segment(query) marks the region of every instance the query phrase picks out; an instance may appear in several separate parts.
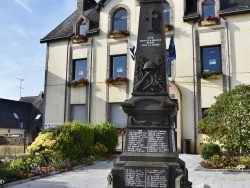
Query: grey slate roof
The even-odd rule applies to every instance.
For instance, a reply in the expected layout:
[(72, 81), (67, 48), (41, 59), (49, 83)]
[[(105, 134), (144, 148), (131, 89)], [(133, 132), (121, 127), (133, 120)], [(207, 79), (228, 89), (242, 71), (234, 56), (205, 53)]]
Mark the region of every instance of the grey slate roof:
[(239, 14), (250, 13), (250, 0), (223, 0), (221, 1), (220, 2), (220, 8), (219, 15), (222, 16), (232, 15)]
[[(222, 16), (226, 16), (239, 14), (250, 13), (250, 0), (220, 0), (220, 6), (219, 15)], [(189, 21), (196, 20), (199, 18), (199, 14), (197, 8), (197, 0), (186, 0), (186, 10), (184, 14), (183, 20), (186, 22)]]
[(87, 31), (87, 35), (90, 34), (94, 33), (98, 33), (99, 29), (99, 24), (100, 10), (106, 0), (101, 0), (96, 6), (92, 8), (82, 12), (78, 12), (77, 10), (73, 13), (60, 24), (48, 34), (43, 38), (40, 41), (40, 43), (43, 43), (48, 42), (52, 40), (65, 39), (69, 38), (74, 34), (74, 30), (73, 25), (81, 15), (84, 15), (89, 21), (89, 31)]
[[(11, 100), (5, 99), (0, 99), (0, 127), (5, 128), (20, 128), (20, 123), (23, 123), (24, 127), (30, 131), (34, 131), (42, 125), (43, 121), (44, 103), (44, 99), (42, 95), (38, 95), (40, 96), (27, 97), (23, 97), (18, 101)], [(39, 119), (35, 119), (38, 114), (41, 114), (41, 117)], [(18, 115), (18, 119), (12, 114), (15, 113)]]

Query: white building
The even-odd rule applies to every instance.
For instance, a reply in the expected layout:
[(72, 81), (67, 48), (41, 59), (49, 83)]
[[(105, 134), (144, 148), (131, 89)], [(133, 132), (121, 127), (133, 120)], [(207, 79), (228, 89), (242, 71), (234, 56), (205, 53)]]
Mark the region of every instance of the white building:
[[(140, 0), (102, 0), (91, 8), (84, 0), (77, 0), (77, 10), (39, 42), (47, 44), (46, 72), (45, 85), (45, 100), (46, 104), (44, 117), (45, 127), (58, 125), (66, 121), (77, 119), (83, 122), (99, 123), (107, 120), (121, 128), (126, 126), (126, 115), (119, 105), (126, 99), (130, 98), (133, 86), (134, 70), (135, 63), (130, 55), (128, 39), (136, 46), (140, 7)], [(182, 150), (182, 139), (191, 139), (191, 153), (197, 153), (205, 135), (198, 133), (195, 128), (202, 115), (203, 110), (209, 108), (215, 101), (214, 97), (223, 92), (231, 90), (237, 85), (250, 83), (249, 77), (250, 69), (248, 62), (250, 58), (250, 54), (247, 47), (250, 43), (248, 35), (250, 31), (250, 0), (177, 0), (166, 0), (164, 8), (164, 17), (166, 25), (166, 40), (167, 48), (170, 41), (170, 36), (174, 34), (176, 53), (176, 60), (168, 63), (169, 83), (169, 92), (171, 97), (178, 100), (179, 111), (176, 119), (177, 141), (178, 151)], [(125, 77), (129, 80), (122, 85), (109, 84), (105, 83), (109, 77)], [(127, 30), (130, 35), (114, 39), (115, 33), (108, 32), (119, 29)], [(70, 82), (73, 80), (77, 81), (82, 78), (83, 83), (87, 79), (89, 84), (81, 83), (84, 87), (75, 87), (76, 82)], [(73, 38), (80, 34), (86, 35), (80, 43), (75, 43)], [(212, 77), (204, 79), (208, 70), (216, 74), (216, 78)]]

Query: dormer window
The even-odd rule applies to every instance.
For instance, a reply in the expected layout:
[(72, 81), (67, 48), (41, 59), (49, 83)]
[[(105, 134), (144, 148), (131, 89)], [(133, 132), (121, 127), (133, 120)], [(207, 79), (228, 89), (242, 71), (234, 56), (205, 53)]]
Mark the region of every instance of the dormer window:
[(215, 1), (213, 0), (205, 0), (202, 4), (202, 12), (203, 18), (205, 18), (211, 16), (216, 16), (215, 11)]
[(122, 30), (127, 30), (127, 10), (122, 8), (122, 9), (117, 10), (114, 14), (112, 20), (112, 29), (113, 31)]
[(87, 22), (83, 19), (82, 19), (78, 22), (77, 27), (77, 34), (80, 35), (86, 35), (87, 28), (86, 23)]

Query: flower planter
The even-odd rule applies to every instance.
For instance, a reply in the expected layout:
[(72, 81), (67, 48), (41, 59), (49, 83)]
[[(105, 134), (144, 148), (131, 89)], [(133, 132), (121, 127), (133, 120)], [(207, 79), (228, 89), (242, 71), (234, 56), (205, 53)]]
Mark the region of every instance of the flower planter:
[(173, 26), (166, 26), (165, 28), (165, 32), (167, 32), (173, 30), (174, 30)]
[(71, 85), (71, 87), (82, 87), (87, 85), (84, 83), (79, 83), (75, 85)]
[(212, 75), (207, 78), (208, 80), (211, 79), (220, 79), (221, 78), (221, 74), (216, 74)]
[(113, 82), (109, 83), (109, 84), (114, 85), (123, 85), (127, 82), (125, 81), (117, 81)]
[(113, 39), (118, 38), (122, 38), (127, 37), (125, 35), (121, 34), (117, 34), (113, 35), (110, 35), (110, 38), (115, 38)]
[(84, 39), (73, 39), (73, 43), (81, 43), (86, 42)]
[(201, 21), (201, 25), (204, 26), (216, 25), (217, 24), (216, 21), (208, 20), (210, 21), (206, 20), (202, 20), (204, 21)]

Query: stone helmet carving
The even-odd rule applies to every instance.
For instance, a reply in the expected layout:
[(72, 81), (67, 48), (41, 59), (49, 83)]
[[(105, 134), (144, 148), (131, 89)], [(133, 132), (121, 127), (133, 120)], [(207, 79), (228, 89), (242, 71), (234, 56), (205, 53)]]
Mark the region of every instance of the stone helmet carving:
[(149, 61), (145, 63), (143, 67), (143, 70), (148, 71), (152, 69), (155, 69), (156, 67), (155, 63), (150, 61)]

